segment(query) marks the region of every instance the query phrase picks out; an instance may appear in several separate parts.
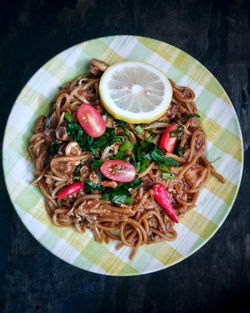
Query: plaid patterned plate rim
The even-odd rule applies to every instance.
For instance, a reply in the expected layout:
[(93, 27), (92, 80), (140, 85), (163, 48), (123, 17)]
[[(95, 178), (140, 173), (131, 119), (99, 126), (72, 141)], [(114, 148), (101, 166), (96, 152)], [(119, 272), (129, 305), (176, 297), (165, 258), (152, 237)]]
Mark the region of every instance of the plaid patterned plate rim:
[[(138, 275), (153, 272), (173, 265), (188, 257), (204, 245), (220, 227), (229, 213), (237, 195), (241, 179), (243, 166), (243, 145), (241, 131), (236, 113), (230, 100), (225, 91), (212, 74), (199, 62), (183, 51), (169, 44), (149, 38), (137, 36), (122, 35), (104, 37), (91, 40), (78, 44), (64, 51), (53, 58), (40, 68), (25, 85), (15, 102), (7, 123), (3, 146), (3, 164), (6, 183), (11, 200), (21, 220), (33, 236), (52, 253), (67, 262), (82, 269), (101, 274), (114, 275)], [(201, 122), (207, 136), (206, 155), (209, 161), (217, 159), (215, 166), (226, 179), (226, 185), (221, 184), (211, 177), (200, 193), (196, 208), (186, 214), (175, 228), (178, 233), (177, 241), (153, 244), (142, 246), (132, 262), (128, 258), (131, 248), (125, 247), (118, 251), (114, 248), (117, 243), (101, 244), (96, 243), (91, 233), (81, 234), (70, 228), (59, 228), (53, 225), (44, 208), (43, 197), (38, 189), (28, 183), (32, 180), (33, 164), (28, 160), (27, 146), (33, 123), (39, 115), (48, 112), (49, 103), (55, 95), (59, 86), (87, 71), (88, 63), (91, 58), (98, 58), (106, 61), (111, 64), (127, 59), (143, 61), (158, 67), (170, 78), (180, 85), (188, 86), (196, 92), (196, 102), (201, 118)]]

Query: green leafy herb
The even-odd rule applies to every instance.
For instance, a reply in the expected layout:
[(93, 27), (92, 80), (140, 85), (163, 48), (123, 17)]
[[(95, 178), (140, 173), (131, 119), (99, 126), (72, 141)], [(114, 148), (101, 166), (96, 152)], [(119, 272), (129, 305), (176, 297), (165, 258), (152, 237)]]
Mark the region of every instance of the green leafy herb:
[[(114, 203), (120, 204), (123, 203), (128, 204), (133, 202), (134, 200), (131, 196), (130, 189), (134, 189), (140, 187), (142, 182), (141, 178), (136, 177), (132, 182), (126, 183), (118, 183), (118, 187), (116, 188), (106, 188), (100, 184), (95, 184), (91, 181), (87, 179), (84, 183), (85, 188), (84, 189), (86, 193), (93, 191), (98, 190), (105, 191), (102, 195), (102, 199), (106, 200), (110, 200)], [(79, 179), (76, 175), (75, 179), (78, 180)]]
[(136, 167), (136, 171), (139, 172), (140, 172), (141, 162), (136, 160), (135, 156), (133, 153), (131, 156), (130, 162)]
[[(97, 154), (97, 148), (89, 147), (90, 152), (91, 151), (94, 156), (98, 155)], [(86, 149), (87, 151), (87, 148)]]
[(146, 138), (146, 141), (150, 143), (154, 140), (154, 138), (151, 134), (150, 136)]
[(110, 118), (114, 118), (113, 117), (109, 112), (105, 110), (103, 114)]
[(133, 198), (132, 198), (129, 190), (131, 189), (135, 189), (139, 187), (141, 187), (142, 180), (140, 178), (136, 177), (134, 180), (128, 183), (119, 183), (117, 188), (111, 189), (109, 195), (110, 200), (115, 203), (131, 203)]
[(155, 145), (152, 143), (148, 142), (145, 140), (139, 143), (134, 145), (134, 149), (135, 153), (131, 155), (131, 163), (135, 165), (136, 166), (137, 172), (141, 172), (145, 170), (148, 165), (151, 162), (143, 157), (143, 152), (149, 152), (154, 149)]
[(80, 172), (82, 165), (81, 164), (77, 166), (74, 172), (74, 173), (76, 176), (81, 174), (80, 173)]
[(125, 138), (124, 136), (115, 136), (112, 138), (113, 142), (124, 142)]
[(71, 123), (72, 122), (74, 121), (74, 117), (68, 112), (65, 112), (64, 117), (67, 121)]
[(132, 197), (127, 197), (124, 203), (126, 204), (130, 204), (130, 203), (134, 202), (134, 198)]
[(155, 145), (154, 149), (146, 154), (143, 155), (144, 158), (149, 160), (153, 160), (157, 162), (157, 163), (161, 163), (172, 166), (178, 166), (181, 164), (172, 158), (164, 156), (165, 152), (160, 148), (156, 146)]
[(177, 137), (179, 133), (179, 131), (178, 130), (174, 130), (170, 132), (169, 137)]
[(109, 196), (109, 198), (113, 203), (122, 204), (128, 204), (133, 202), (134, 200), (135, 199), (130, 196), (130, 192), (129, 194), (125, 192), (124, 191), (122, 188), (116, 188), (111, 191), (108, 196)]
[(69, 123), (67, 127), (67, 132), (70, 137), (79, 144), (82, 148), (87, 146), (88, 140), (88, 136), (87, 134), (78, 123)]
[(113, 128), (107, 128), (105, 134), (97, 138), (93, 138), (92, 147), (94, 148), (98, 148), (103, 149), (108, 146), (114, 143), (115, 142), (122, 142), (124, 137), (120, 136), (116, 136), (115, 133), (115, 129)]
[(99, 160), (95, 160), (91, 163), (92, 167), (93, 170), (96, 171), (97, 174), (99, 179), (102, 180), (106, 179), (105, 178), (104, 175), (100, 172), (100, 168), (101, 166), (104, 162), (103, 160), (97, 159)]
[(62, 144), (56, 143), (58, 142), (53, 142), (50, 146), (49, 151), (50, 155), (54, 156), (55, 155), (57, 154), (59, 149), (61, 145)]
[(123, 129), (123, 130), (127, 136), (131, 136), (131, 132), (126, 128)]
[(93, 169), (98, 170), (99, 170), (99, 169), (104, 162), (103, 160), (94, 160), (92, 163), (92, 165)]
[(144, 131), (142, 127), (138, 125), (138, 126), (135, 127), (135, 130), (138, 134), (142, 134)]
[(121, 204), (125, 203), (125, 202), (127, 198), (127, 196), (123, 194), (115, 194), (115, 192), (114, 192), (110, 194), (110, 198), (113, 203), (117, 203), (119, 204), (123, 203)]
[(141, 172), (141, 162), (139, 161), (137, 162), (134, 163), (134, 164), (136, 168), (137, 173), (138, 172)]
[(129, 141), (125, 141), (120, 147), (120, 151), (125, 152), (129, 150), (133, 149), (133, 143), (132, 143)]
[(102, 193), (102, 199), (105, 200), (109, 200), (110, 198), (108, 193), (104, 193), (103, 195)]
[(188, 119), (193, 118), (195, 117), (200, 118), (200, 115), (196, 114), (191, 114), (189, 115), (185, 115), (181, 120), (182, 123), (187, 121)]
[(117, 154), (109, 158), (112, 160), (122, 160), (124, 156), (124, 152), (123, 151), (119, 151)]
[(124, 154), (124, 152), (123, 151), (119, 151), (115, 156), (117, 160), (123, 160)]
[(99, 190), (105, 190), (105, 187), (104, 186), (99, 184), (95, 184), (91, 181), (90, 180), (86, 180), (84, 183), (84, 190), (85, 192), (89, 192)]
[(106, 180), (106, 178), (99, 170), (97, 173), (98, 177), (101, 181), (104, 180)]
[(176, 146), (174, 151), (174, 155), (175, 154), (180, 157), (183, 155), (183, 148), (179, 147), (181, 146)]
[(159, 169), (162, 171), (168, 171), (170, 168), (170, 166), (165, 164), (159, 164)]
[(151, 153), (151, 155), (152, 159), (158, 163), (163, 163), (174, 166), (178, 166), (181, 164), (172, 158), (163, 156), (165, 155), (163, 154), (165, 153), (161, 153), (157, 150), (153, 150)]
[(148, 152), (154, 149), (155, 145), (155, 144), (152, 143), (145, 140), (140, 142), (140, 146), (141, 146), (144, 152)]
[(123, 186), (125, 186), (125, 188), (130, 189), (128, 188), (135, 189), (142, 186), (141, 183), (142, 185), (142, 180), (138, 177), (137, 177), (132, 181), (127, 183), (123, 183)]
[(124, 132), (127, 136), (131, 136), (131, 132), (127, 129), (127, 123), (124, 121), (120, 120), (116, 120), (116, 124), (122, 128)]
[(146, 159), (145, 159), (141, 162), (140, 167), (140, 171), (138, 172), (143, 172), (148, 166), (150, 164), (150, 160)]
[(174, 155), (175, 154), (180, 157), (182, 157), (184, 154), (188, 146), (188, 144), (185, 144), (183, 148), (182, 149), (179, 145), (177, 146), (176, 147), (174, 151)]
[(107, 128), (105, 133), (101, 136), (97, 138), (94, 138), (88, 135), (82, 128), (78, 123), (69, 123), (67, 128), (67, 132), (70, 137), (75, 141), (78, 142), (81, 147), (88, 151), (91, 151), (95, 157), (98, 148), (103, 149), (108, 146), (114, 143), (115, 142), (122, 142), (124, 138), (125, 137), (115, 135), (115, 129), (113, 128)]
[(162, 178), (165, 179), (171, 179), (175, 177), (175, 174), (171, 173), (162, 173)]
[(140, 145), (136, 145), (135, 149), (136, 153), (136, 156), (137, 160), (141, 161), (143, 159), (142, 156), (142, 147)]
[(142, 147), (144, 151), (146, 150), (149, 145), (149, 144), (150, 143), (145, 140), (141, 141), (140, 142), (140, 147)]
[(179, 137), (179, 134), (180, 136), (183, 130), (183, 126), (179, 125), (177, 129), (170, 132), (169, 136), (172, 137)]
[(80, 180), (80, 176), (74, 176), (74, 180)]

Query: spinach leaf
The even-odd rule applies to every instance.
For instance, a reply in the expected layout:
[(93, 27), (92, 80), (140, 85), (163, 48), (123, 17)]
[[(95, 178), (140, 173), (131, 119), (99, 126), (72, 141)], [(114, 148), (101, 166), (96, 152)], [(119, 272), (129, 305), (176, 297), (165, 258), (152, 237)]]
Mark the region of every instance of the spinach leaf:
[(77, 166), (74, 172), (74, 180), (78, 180), (79, 182), (80, 178), (80, 172), (82, 165), (83, 164), (81, 164)]
[(134, 147), (135, 154), (134, 152), (131, 156), (131, 163), (134, 164), (137, 170), (137, 172), (141, 172), (144, 171), (149, 164), (150, 162), (144, 158), (145, 152), (149, 152), (154, 149), (155, 145), (153, 143), (145, 141), (141, 141), (139, 144), (135, 144)]
[(81, 164), (77, 166), (74, 173), (76, 176), (80, 175), (80, 171), (82, 166)]
[(184, 116), (181, 120), (182, 123), (187, 121), (188, 119), (193, 118), (195, 117), (200, 118), (200, 115), (196, 114), (192, 114), (188, 115), (184, 115)]
[(136, 155), (138, 160), (141, 161), (142, 161), (142, 147), (141, 146), (137, 146), (136, 151)]
[(110, 200), (114, 203), (125, 203), (125, 202), (127, 198), (127, 196), (123, 194), (115, 194), (115, 192), (114, 192), (110, 194)]
[(50, 145), (49, 150), (50, 155), (51, 155), (53, 156), (57, 154), (59, 149), (61, 145), (62, 144), (56, 143), (58, 142), (54, 142)]
[(182, 149), (178, 144), (176, 147), (174, 151), (174, 155), (175, 154), (180, 157), (182, 157), (184, 154), (188, 146), (187, 142)]
[(132, 188), (130, 189), (135, 189), (139, 187), (141, 187), (142, 181), (139, 177), (136, 177), (133, 181), (126, 183), (118, 183), (118, 188), (117, 186), (116, 190), (119, 189), (121, 190), (128, 195), (130, 195), (129, 189)]
[(149, 160), (153, 160), (157, 162), (157, 163), (161, 163), (166, 164), (172, 166), (178, 166), (181, 164), (172, 158), (164, 156), (165, 152), (160, 148), (156, 146), (155, 146), (153, 150), (152, 150), (146, 154), (143, 155), (144, 158)]
[[(96, 157), (97, 153), (97, 148), (90, 147), (89, 149), (94, 156)], [(87, 151), (87, 148), (86, 149)]]
[(78, 123), (69, 123), (67, 127), (67, 132), (70, 137), (79, 144), (82, 148), (86, 148), (88, 140), (88, 137), (90, 137), (82, 128)]
[(100, 172), (100, 168), (101, 166), (104, 162), (103, 160), (97, 159), (99, 160), (95, 160), (90, 164), (92, 165), (92, 169), (97, 173), (98, 177), (100, 180), (104, 180), (106, 179), (104, 175)]
[(142, 180), (140, 178), (136, 177), (132, 182), (126, 183), (118, 183), (118, 187), (116, 188), (106, 188), (102, 198), (105, 200), (110, 200), (114, 203), (120, 204), (123, 203), (128, 204), (133, 202), (134, 200), (135, 199), (131, 197), (131, 194), (129, 190), (130, 188), (134, 189), (140, 187), (142, 182)]
[(99, 170), (99, 169), (104, 162), (103, 160), (97, 159), (99, 160), (94, 160), (92, 163), (92, 165), (93, 169), (98, 170)]
[(109, 158), (112, 160), (123, 160), (124, 152), (123, 151), (119, 151), (117, 154), (112, 157)]
[(108, 146), (114, 143), (115, 142), (122, 142), (124, 138), (125, 137), (115, 135), (115, 128), (107, 128), (105, 133), (101, 136), (97, 138), (93, 138), (92, 144), (93, 148), (98, 148), (103, 149)]
[(109, 112), (105, 110), (103, 114), (110, 118), (114, 118), (113, 117)]
[(134, 202), (134, 198), (132, 197), (127, 197), (125, 201), (125, 204), (129, 204)]
[(124, 137), (115, 135), (115, 129), (113, 128), (107, 128), (105, 133), (101, 136), (97, 138), (94, 138), (88, 135), (82, 128), (78, 123), (69, 123), (67, 127), (67, 132), (70, 137), (75, 141), (78, 142), (81, 147), (88, 151), (91, 151), (95, 157), (98, 148), (103, 149), (109, 145), (113, 144), (115, 142), (122, 142), (124, 139)]
[(125, 194), (124, 193), (122, 189), (118, 188), (116, 189), (115, 189), (109, 194), (109, 198), (113, 203), (122, 204), (126, 204), (131, 203), (135, 200), (129, 194), (129, 196)]
[(141, 162), (136, 160), (135, 156), (133, 153), (131, 156), (130, 162), (136, 167), (136, 171), (138, 172), (142, 171), (140, 170), (141, 168)]
[(110, 200), (110, 197), (108, 193), (104, 193), (103, 195), (102, 193), (102, 199), (105, 200)]
[(116, 120), (116, 124), (122, 128), (124, 132), (127, 136), (131, 136), (131, 132), (129, 131), (127, 127), (128, 127), (126, 122), (121, 120)]
[(141, 183), (142, 185), (142, 180), (138, 177), (137, 176), (134, 180), (128, 183), (124, 183), (124, 185), (128, 188), (136, 189), (137, 188), (142, 186)]
[(139, 172), (143, 172), (147, 167), (150, 163), (150, 160), (146, 159), (144, 159), (141, 163), (141, 164)]
[(97, 190), (105, 190), (105, 187), (99, 184), (95, 184), (91, 181), (90, 180), (86, 180), (85, 182), (84, 180), (84, 190), (85, 192), (89, 192)]
[(145, 140), (140, 142), (140, 146), (142, 147), (143, 151), (148, 152), (146, 151), (152, 150), (155, 145), (150, 142), (149, 142)]
[(184, 153), (183, 154), (184, 151), (182, 150), (184, 149), (179, 146), (176, 146), (175, 150), (174, 151), (174, 152), (177, 156), (182, 157)]
[(119, 183), (117, 188), (113, 189), (112, 190), (110, 193), (110, 200), (113, 202), (118, 203), (131, 203), (133, 198), (131, 198), (131, 194), (129, 190), (130, 189), (132, 188), (133, 189), (137, 188), (141, 186), (142, 181), (140, 178), (136, 177), (134, 180), (128, 183)]

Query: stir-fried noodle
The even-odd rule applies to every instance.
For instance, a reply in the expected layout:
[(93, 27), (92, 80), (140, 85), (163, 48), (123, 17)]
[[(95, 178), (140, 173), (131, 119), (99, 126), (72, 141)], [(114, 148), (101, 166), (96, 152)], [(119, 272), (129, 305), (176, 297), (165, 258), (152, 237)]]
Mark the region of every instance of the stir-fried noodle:
[[(95, 59), (91, 61), (90, 72), (62, 86), (55, 99), (51, 104), (49, 116), (41, 116), (36, 120), (33, 130), (34, 134), (30, 139), (29, 151), (31, 159), (35, 166), (35, 180), (33, 184), (37, 185), (45, 196), (46, 208), (54, 224), (60, 227), (71, 226), (83, 234), (88, 228), (92, 231), (97, 241), (107, 243), (111, 240), (119, 240), (118, 249), (124, 246), (134, 247), (130, 256), (132, 260), (141, 245), (154, 243), (164, 240), (170, 241), (175, 240), (177, 234), (174, 228), (174, 223), (165, 211), (155, 200), (153, 191), (151, 187), (156, 183), (162, 183), (166, 188), (173, 206), (178, 216), (184, 215), (188, 211), (195, 207), (199, 192), (212, 173), (220, 182), (224, 183), (224, 179), (207, 160), (203, 154), (206, 142), (205, 135), (199, 123), (197, 109), (194, 101), (195, 95), (193, 91), (187, 87), (177, 86), (172, 80), (173, 96), (171, 104), (167, 112), (158, 120), (148, 124), (139, 125), (144, 131), (139, 133), (135, 129), (137, 125), (122, 123), (115, 119), (106, 112), (99, 98), (98, 87), (101, 76), (109, 64)], [(128, 150), (123, 153), (122, 159), (128, 162), (133, 162), (140, 152), (140, 160), (149, 144), (158, 146), (162, 132), (173, 122), (179, 124), (178, 145), (174, 153), (165, 153), (165, 156), (177, 161), (178, 166), (168, 166), (169, 178), (162, 178), (162, 173), (167, 170), (154, 160), (144, 159), (138, 172), (137, 183), (126, 190), (133, 199), (130, 203), (115, 201), (111, 198), (104, 196), (120, 188), (122, 184), (106, 179), (100, 172), (98, 166), (93, 166), (95, 160), (105, 161), (109, 159), (115, 159), (121, 145), (125, 141), (133, 142), (133, 148)], [(107, 146), (84, 145), (71, 137), (70, 126), (77, 124), (76, 111), (82, 103), (91, 104), (100, 112), (113, 139), (120, 137), (119, 141), (109, 142)], [(87, 190), (83, 189), (78, 192), (63, 198), (54, 198), (58, 192), (76, 181), (91, 182), (92, 189)], [(69, 116), (75, 119), (69, 122)]]

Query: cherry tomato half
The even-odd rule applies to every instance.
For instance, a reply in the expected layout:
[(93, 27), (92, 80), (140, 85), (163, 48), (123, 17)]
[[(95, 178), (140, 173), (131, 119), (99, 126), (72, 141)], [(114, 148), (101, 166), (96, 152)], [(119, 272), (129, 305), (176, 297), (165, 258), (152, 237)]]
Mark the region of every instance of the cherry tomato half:
[(127, 162), (119, 160), (107, 160), (100, 168), (100, 170), (103, 175), (112, 180), (119, 182), (128, 182), (132, 181), (135, 177), (136, 173), (136, 169), (135, 166)]
[(177, 139), (177, 137), (170, 137), (170, 133), (173, 131), (177, 130), (177, 129), (179, 125), (175, 123), (173, 124), (172, 124), (168, 127), (167, 127), (162, 136), (160, 142), (160, 147), (164, 150), (169, 153), (173, 153), (174, 150), (176, 145)]
[(98, 111), (91, 105), (83, 103), (84, 104), (81, 104), (77, 111), (77, 118), (79, 122), (82, 127), (87, 133), (89, 136), (94, 137), (99, 137), (104, 134), (104, 133), (106, 129), (106, 125), (102, 117)]

